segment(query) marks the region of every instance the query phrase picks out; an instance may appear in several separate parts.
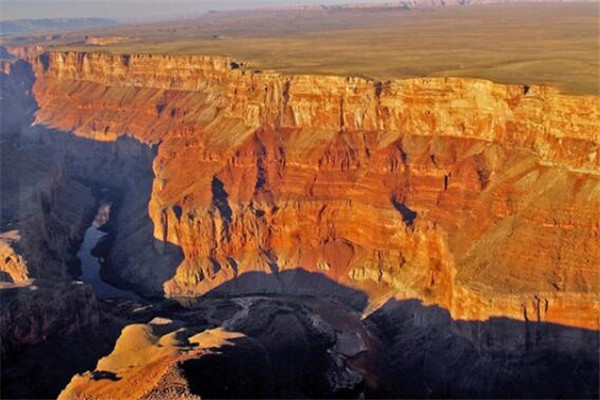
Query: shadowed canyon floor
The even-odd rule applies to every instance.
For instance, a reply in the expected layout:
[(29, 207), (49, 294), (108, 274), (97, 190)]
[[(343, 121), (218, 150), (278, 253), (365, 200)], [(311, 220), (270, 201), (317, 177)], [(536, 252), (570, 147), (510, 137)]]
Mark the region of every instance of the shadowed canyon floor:
[[(2, 62), (1, 187), (0, 276), (3, 398), (115, 399), (244, 398), (499, 398), (598, 397), (600, 284), (600, 97), (592, 95), (569, 95), (547, 85), (506, 85), (478, 79), (433, 77), (383, 81), (344, 76), (288, 75), (248, 68), (237, 58), (182, 54), (112, 54), (30, 46), (8, 48), (16, 57)], [(110, 216), (96, 245), (93, 221), (106, 220), (105, 204), (110, 204)], [(136, 294), (127, 300), (120, 291)]]

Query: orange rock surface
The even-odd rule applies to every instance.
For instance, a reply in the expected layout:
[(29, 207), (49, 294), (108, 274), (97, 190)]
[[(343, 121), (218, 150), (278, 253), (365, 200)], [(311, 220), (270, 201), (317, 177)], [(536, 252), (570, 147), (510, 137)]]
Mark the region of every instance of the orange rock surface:
[(83, 398), (106, 399), (120, 398), (125, 399), (200, 399), (191, 393), (176, 364), (217, 351), (222, 346), (234, 345), (228, 340), (244, 336), (239, 333), (225, 331), (221, 329), (208, 330), (194, 335), (171, 320), (156, 319), (147, 324), (134, 324), (126, 327), (117, 341), (114, 349), (111, 354), (99, 360), (96, 371), (74, 376), (70, 383), (59, 395), (58, 399), (72, 399)]
[[(508, 86), (475, 79), (429, 78), (382, 82), (333, 76), (284, 76), (276, 73), (244, 70), (234, 59), (196, 56), (118, 55), (50, 52), (31, 58), (36, 76), (34, 94), (39, 106), (35, 122), (106, 142), (126, 134), (148, 144), (158, 144), (152, 197), (149, 206), (155, 238), (181, 247), (185, 257), (172, 278), (163, 284), (167, 296), (198, 296), (249, 270), (271, 273), (297, 268), (320, 272), (340, 283), (366, 291), (374, 308), (390, 297), (418, 299), (447, 308), (456, 319), (483, 320), (493, 316), (545, 321), (586, 328), (599, 329), (600, 135), (600, 98), (593, 96), (568, 96), (546, 86)], [(135, 286), (135, 270), (126, 274)]]

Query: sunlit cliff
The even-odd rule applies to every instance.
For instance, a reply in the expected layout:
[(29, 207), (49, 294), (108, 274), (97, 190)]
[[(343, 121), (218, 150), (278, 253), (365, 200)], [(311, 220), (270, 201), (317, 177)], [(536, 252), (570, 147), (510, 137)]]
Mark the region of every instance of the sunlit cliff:
[[(110, 256), (124, 262), (109, 264), (112, 274), (135, 286), (176, 298), (203, 294), (251, 270), (277, 275), (298, 268), (321, 273), (343, 285), (367, 292), (371, 311), (390, 298), (415, 299), (447, 309), (456, 320), (484, 320), (499, 315), (523, 321), (543, 321), (598, 330), (599, 297), (600, 99), (596, 96), (567, 96), (548, 86), (507, 86), (476, 79), (428, 78), (381, 82), (351, 77), (321, 76), (291, 76), (246, 68), (241, 61), (215, 57), (53, 52), (38, 54), (21, 52), (34, 67), (33, 95), (38, 105), (34, 123), (98, 141), (113, 141), (124, 135), (159, 149), (153, 161), (154, 180), (148, 210), (154, 229), (153, 251), (168, 252), (165, 243), (180, 248), (184, 258), (166, 282), (159, 263), (153, 265), (139, 255), (143, 248)], [(230, 287), (234, 293), (250, 293), (257, 290), (303, 293), (320, 290), (282, 283), (279, 287)]]

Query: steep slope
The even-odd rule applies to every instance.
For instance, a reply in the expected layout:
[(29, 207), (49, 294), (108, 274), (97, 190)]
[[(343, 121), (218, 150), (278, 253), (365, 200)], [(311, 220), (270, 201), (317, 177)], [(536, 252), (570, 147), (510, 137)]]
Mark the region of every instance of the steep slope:
[(34, 79), (30, 66), (22, 61), (2, 62), (0, 77), (0, 155), (0, 288), (1, 354), (4, 365), (14, 364), (16, 355), (22, 348), (42, 342), (49, 336), (69, 334), (84, 328), (96, 327), (99, 318), (96, 300), (91, 288), (72, 282), (72, 275), (76, 274), (79, 264), (75, 255), (77, 246), (85, 228), (87, 216), (95, 204), (89, 190), (65, 173), (65, 168), (56, 152), (29, 136), (23, 134), (32, 120), (36, 105), (28, 94)]
[[(152, 243), (152, 225), (146, 211), (152, 185), (152, 149), (126, 137), (113, 142), (96, 142), (67, 133), (49, 130), (41, 126), (31, 126), (37, 105), (30, 93), (34, 78), (30, 63), (12, 60), (2, 64), (0, 108), (0, 321), (2, 398), (54, 398), (75, 372), (91, 367), (99, 355), (113, 347), (111, 335), (115, 335), (131, 316), (126, 314), (115, 318), (113, 314), (119, 314), (119, 304), (98, 301), (92, 288), (79, 281), (81, 270), (77, 252), (87, 226), (91, 223), (102, 195), (107, 191), (121, 195), (111, 201), (121, 200), (114, 221), (121, 229), (121, 235), (128, 235), (133, 229), (130, 245), (137, 241)], [(159, 266), (162, 259), (157, 253), (148, 252), (143, 256)], [(171, 270), (163, 265), (162, 274)]]
[[(357, 78), (298, 76), (244, 70), (236, 60), (196, 56), (116, 55), (53, 52), (33, 58), (38, 123), (106, 142), (123, 135), (159, 145), (153, 167), (155, 175), (149, 209), (159, 250), (161, 242), (181, 247), (185, 257), (173, 278), (163, 282), (167, 296), (200, 295), (247, 271), (263, 271), (277, 275), (279, 271), (296, 268), (318, 271), (340, 283), (366, 291), (375, 306), (390, 297), (416, 298), (448, 308), (454, 318), (483, 320), (495, 315), (524, 320), (541, 320), (598, 329), (598, 294), (600, 163), (600, 99), (592, 96), (565, 96), (546, 86), (504, 86), (481, 80), (440, 78), (377, 82)], [(140, 274), (137, 263), (123, 263), (113, 272), (137, 287), (158, 287), (163, 281), (148, 282), (148, 274)]]
[[(320, 398), (355, 397), (365, 390), (365, 381), (374, 379), (375, 371), (360, 371), (353, 362), (363, 359), (368, 351), (381, 358), (374, 348), (376, 342), (362, 325), (355, 312), (350, 312), (342, 306), (316, 300), (311, 304), (296, 298), (255, 297), (224, 299), (205, 299), (193, 310), (171, 310), (172, 319), (158, 317), (146, 324), (130, 325), (124, 329), (111, 354), (99, 360), (95, 371), (75, 376), (58, 398), (64, 399), (87, 398), (128, 398), (238, 398)], [(346, 332), (339, 332), (340, 320)]]

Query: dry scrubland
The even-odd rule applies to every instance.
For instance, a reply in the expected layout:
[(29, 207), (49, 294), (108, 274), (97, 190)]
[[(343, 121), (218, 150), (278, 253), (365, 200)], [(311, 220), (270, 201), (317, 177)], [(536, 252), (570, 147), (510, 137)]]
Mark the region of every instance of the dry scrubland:
[(475, 5), (471, 7), (441, 7), (436, 9), (371, 11), (275, 11), (258, 13), (214, 14), (200, 19), (160, 25), (141, 25), (102, 30), (91, 34), (101, 36), (125, 36), (136, 39), (102, 46), (86, 45), (76, 39), (76, 35), (65, 35), (53, 42), (58, 48), (121, 53), (182, 53), (232, 56), (251, 63), (252, 67), (270, 69), (292, 74), (328, 74), (361, 76), (379, 79), (402, 78), (424, 76), (458, 76), (483, 78), (503, 83), (529, 84), (534, 83), (552, 83), (569, 93), (597, 94), (599, 86), (598, 70), (599, 66), (599, 7), (597, 3), (546, 4)]

